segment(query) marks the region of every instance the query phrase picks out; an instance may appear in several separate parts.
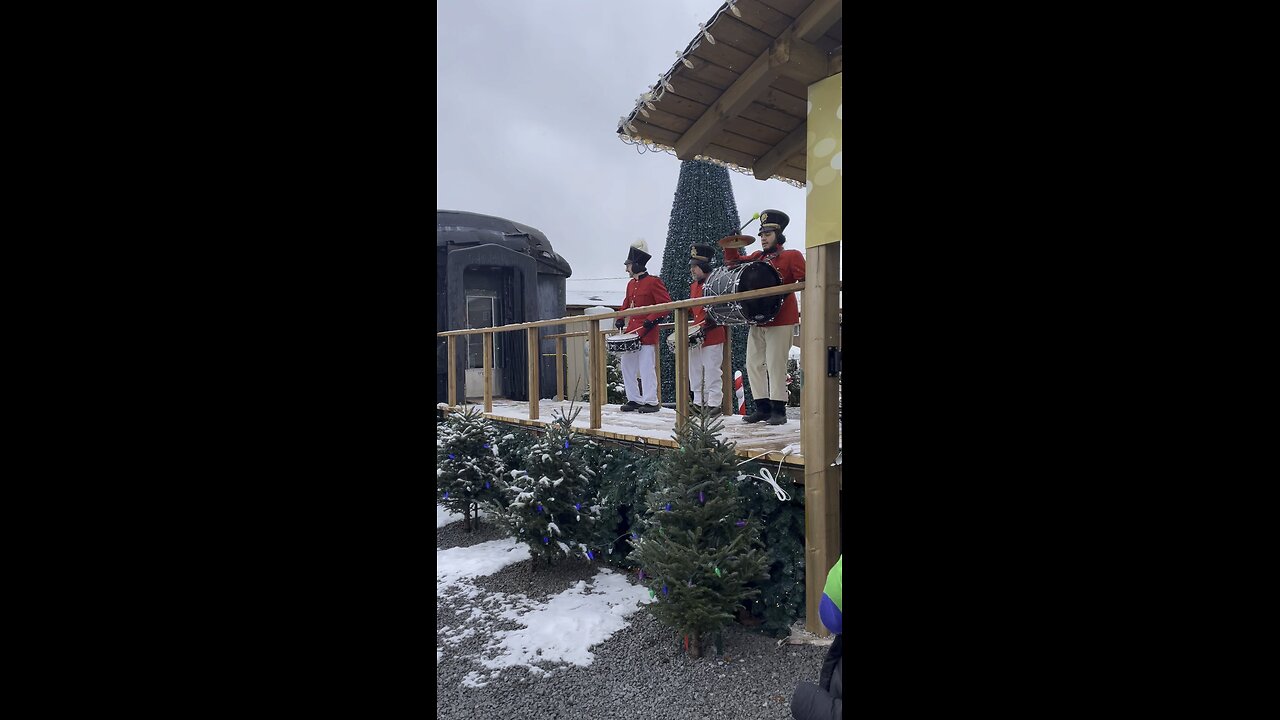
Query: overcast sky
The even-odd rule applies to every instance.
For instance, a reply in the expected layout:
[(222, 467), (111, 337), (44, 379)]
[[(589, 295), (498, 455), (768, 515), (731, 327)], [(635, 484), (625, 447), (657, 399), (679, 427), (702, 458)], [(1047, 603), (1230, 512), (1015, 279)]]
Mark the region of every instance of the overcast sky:
[[(615, 134), (618, 121), (665, 71), (722, 3), (717, 0), (437, 0), (437, 208), (495, 215), (538, 228), (574, 269), (568, 288), (582, 287), (594, 278), (624, 278), (623, 262), (630, 242), (644, 237), (654, 258), (648, 269), (659, 273), (681, 161), (666, 152), (640, 154)], [(788, 247), (804, 252), (804, 190), (776, 180), (758, 181), (752, 176), (729, 171), (741, 223), (763, 208), (781, 209), (793, 219), (787, 229)], [(757, 222), (747, 232), (758, 233)]]

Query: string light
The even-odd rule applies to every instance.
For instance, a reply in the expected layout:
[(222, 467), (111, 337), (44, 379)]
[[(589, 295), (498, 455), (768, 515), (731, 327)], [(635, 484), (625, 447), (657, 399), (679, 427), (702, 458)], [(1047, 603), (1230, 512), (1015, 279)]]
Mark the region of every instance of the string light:
[[(719, 9), (709, 22), (699, 24), (699, 34), (683, 52), (676, 51), (677, 62), (667, 72), (660, 75), (658, 84), (649, 86), (649, 91), (637, 99), (634, 110), (627, 116), (620, 117), (618, 125), (620, 138), (624, 143), (634, 146), (639, 154), (658, 151), (676, 155), (674, 148), (641, 137), (632, 121), (638, 113), (646, 118), (651, 117), (648, 110), (657, 110), (655, 102), (660, 101), (666, 92), (675, 92), (670, 80), (680, 63), (689, 69), (697, 69), (689, 57), (700, 45), (700, 40), (704, 39), (711, 44), (717, 43), (709, 31), (723, 13), (727, 10), (737, 17), (742, 17), (741, 12), (736, 6), (737, 0), (729, 0), (726, 5)], [(708, 161), (746, 175), (754, 175), (752, 168), (744, 168), (736, 164), (697, 155), (696, 160)], [(772, 179), (777, 179), (798, 188), (806, 188), (806, 183), (776, 175)]]

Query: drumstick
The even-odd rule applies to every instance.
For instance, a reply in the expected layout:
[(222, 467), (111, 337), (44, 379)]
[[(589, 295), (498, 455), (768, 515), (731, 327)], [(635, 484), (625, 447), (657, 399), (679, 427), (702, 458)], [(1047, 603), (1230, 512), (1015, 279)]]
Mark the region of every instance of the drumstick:
[(739, 230), (737, 234), (741, 234), (743, 229), (759, 218), (759, 213), (755, 213), (750, 220), (747, 221)]

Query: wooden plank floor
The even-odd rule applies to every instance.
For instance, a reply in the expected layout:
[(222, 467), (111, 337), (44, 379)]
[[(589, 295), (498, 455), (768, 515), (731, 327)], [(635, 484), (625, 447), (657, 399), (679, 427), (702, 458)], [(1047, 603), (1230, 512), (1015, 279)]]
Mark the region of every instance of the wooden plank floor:
[[(722, 438), (736, 443), (736, 452), (740, 457), (758, 459), (794, 467), (803, 467), (804, 459), (800, 445), (800, 421), (794, 418), (784, 425), (772, 426), (762, 423), (744, 424), (739, 416), (723, 417)], [(574, 407), (584, 408), (573, 425), (581, 432), (611, 439), (671, 447), (676, 447), (673, 437), (676, 415), (674, 410), (663, 408), (655, 413), (620, 412), (617, 405), (604, 405), (602, 427), (598, 430), (590, 429), (589, 405), (585, 403), (575, 403)], [(525, 426), (544, 426), (569, 409), (570, 403), (545, 399), (540, 401), (539, 421), (528, 420), (528, 403), (494, 398), (493, 412), (484, 414), (490, 419)]]

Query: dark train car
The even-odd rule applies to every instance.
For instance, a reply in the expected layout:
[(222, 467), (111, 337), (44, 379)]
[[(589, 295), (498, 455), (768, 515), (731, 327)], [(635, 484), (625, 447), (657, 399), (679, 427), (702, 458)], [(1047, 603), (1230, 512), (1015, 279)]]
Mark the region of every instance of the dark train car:
[[(565, 316), (565, 279), (571, 275), (570, 265), (556, 253), (542, 231), (501, 218), (460, 211), (437, 210), (437, 331), (494, 326)], [(518, 400), (529, 400), (526, 332), (507, 332), (494, 335), (494, 396)], [(475, 398), (483, 396), (482, 335), (459, 337), (456, 343), (458, 378), (457, 396)], [(540, 399), (555, 395), (554, 340), (541, 340), (542, 354), (540, 361)], [(440, 337), (437, 342), (437, 402), (447, 402), (447, 341)], [(543, 334), (564, 332), (562, 325), (542, 329)]]

